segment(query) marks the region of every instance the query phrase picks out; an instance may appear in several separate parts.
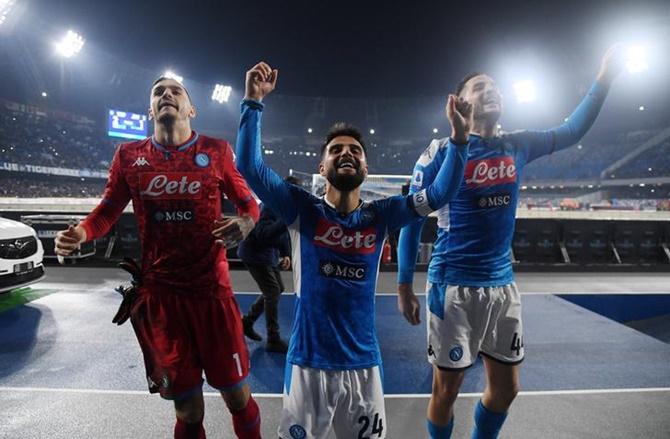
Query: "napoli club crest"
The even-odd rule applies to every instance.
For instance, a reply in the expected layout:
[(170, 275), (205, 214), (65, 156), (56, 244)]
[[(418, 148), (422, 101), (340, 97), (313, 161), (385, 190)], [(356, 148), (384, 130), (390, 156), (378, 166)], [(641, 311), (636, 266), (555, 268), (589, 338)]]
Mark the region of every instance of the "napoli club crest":
[(194, 160), (196, 165), (203, 168), (209, 166), (210, 162), (210, 157), (205, 153), (197, 153)]
[(301, 426), (297, 424), (295, 424), (290, 427), (289, 432), (292, 438), (295, 439), (304, 439), (307, 437), (305, 429)]
[(453, 348), (452, 348), (449, 353), (449, 357), (451, 361), (456, 362), (460, 360), (463, 356), (463, 351), (462, 347), (458, 346), (457, 346)]

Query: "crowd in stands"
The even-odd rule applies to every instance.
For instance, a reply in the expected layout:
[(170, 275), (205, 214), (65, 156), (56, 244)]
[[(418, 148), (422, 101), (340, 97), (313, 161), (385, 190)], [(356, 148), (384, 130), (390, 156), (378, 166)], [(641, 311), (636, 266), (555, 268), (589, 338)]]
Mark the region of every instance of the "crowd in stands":
[[(583, 142), (566, 149), (547, 156), (542, 157), (529, 164), (524, 171), (525, 181), (560, 180), (572, 180), (598, 178), (604, 170), (651, 138), (657, 131), (644, 131), (621, 134), (613, 143), (602, 144)], [(670, 167), (666, 166), (664, 170), (666, 175), (670, 175)]]
[(105, 181), (101, 179), (59, 178), (34, 174), (32, 175), (23, 174), (19, 177), (3, 171), (0, 175), (0, 197), (37, 198), (50, 197), (61, 198), (65, 197), (70, 198), (96, 198), (101, 197), (104, 189)]
[(670, 141), (667, 141), (659, 146), (651, 149), (642, 153), (620, 168), (613, 174), (617, 178), (643, 178), (666, 177), (670, 176)]
[[(107, 137), (102, 123), (86, 117), (19, 104), (0, 99), (0, 162), (83, 170), (106, 171), (119, 140)], [(598, 179), (603, 171), (656, 134), (660, 130), (646, 130), (619, 134), (615, 141), (601, 145), (592, 139), (530, 163), (524, 170), (524, 185), (544, 181)], [(75, 178), (61, 180), (59, 185), (39, 174), (18, 176), (7, 171), (0, 171), (0, 196), (96, 196), (102, 192), (104, 180), (82, 180)], [(416, 160), (431, 139), (389, 139), (379, 135), (366, 134), (369, 172), (375, 174), (410, 175)], [(318, 172), (320, 141), (316, 136), (310, 137), (269, 135), (264, 146), (264, 160), (281, 175), (288, 175), (290, 170), (312, 173)], [(666, 141), (646, 151), (612, 172), (615, 178), (654, 178), (670, 176), (670, 141)], [(662, 195), (657, 193), (652, 198)]]
[(103, 130), (92, 121), (84, 122), (75, 122), (48, 116), (47, 112), (12, 110), (6, 106), (0, 105), (0, 161), (15, 163), (77, 169), (106, 170), (113, 155), (115, 142), (103, 135)]

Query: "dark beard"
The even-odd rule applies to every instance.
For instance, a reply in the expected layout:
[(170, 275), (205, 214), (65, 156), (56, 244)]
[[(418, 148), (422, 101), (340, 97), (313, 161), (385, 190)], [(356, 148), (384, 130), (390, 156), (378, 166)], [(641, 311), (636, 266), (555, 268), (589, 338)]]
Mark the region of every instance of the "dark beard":
[(349, 192), (359, 187), (363, 182), (365, 178), (364, 174), (360, 168), (356, 169), (356, 173), (352, 175), (341, 175), (337, 173), (337, 169), (338, 168), (334, 167), (329, 170), (326, 177), (329, 183), (333, 186), (338, 190), (342, 192)]

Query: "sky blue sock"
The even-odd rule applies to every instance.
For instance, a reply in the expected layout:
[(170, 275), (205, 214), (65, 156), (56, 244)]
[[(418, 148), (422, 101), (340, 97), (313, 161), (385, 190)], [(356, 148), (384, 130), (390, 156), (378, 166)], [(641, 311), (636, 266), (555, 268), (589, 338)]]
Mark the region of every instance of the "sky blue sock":
[(427, 418), (427, 428), (429, 435), (430, 439), (450, 439), (452, 433), (454, 422), (454, 418), (453, 415), (447, 426), (438, 426), (434, 424)]
[(485, 407), (480, 399), (474, 411), (474, 419), (475, 423), (472, 435), (472, 439), (493, 439), (497, 438), (500, 430), (507, 416), (507, 413), (499, 413), (491, 411)]

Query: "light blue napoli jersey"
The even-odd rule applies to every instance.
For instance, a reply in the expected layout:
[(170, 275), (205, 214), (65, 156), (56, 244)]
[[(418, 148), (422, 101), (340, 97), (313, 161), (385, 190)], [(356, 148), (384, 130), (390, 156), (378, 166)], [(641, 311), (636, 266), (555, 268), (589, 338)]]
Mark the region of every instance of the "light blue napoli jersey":
[[(608, 88), (597, 82), (564, 124), (550, 130), (513, 132), (492, 138), (483, 138), (477, 135), (470, 135), (470, 146), (463, 180), (456, 195), (438, 215), (438, 233), (428, 271), (428, 281), (456, 285), (481, 287), (506, 285), (513, 281), (513, 272), (510, 258), (519, 190), (523, 169), (527, 163), (539, 157), (570, 146), (576, 143), (592, 125), (603, 104)], [(439, 139), (432, 142), (416, 163), (410, 188), (410, 193), (418, 192), (431, 183), (436, 171), (444, 160), (446, 139)], [(417, 222), (406, 227), (401, 231), (398, 252), (399, 268), (398, 283), (412, 283), (418, 245), (423, 222)]]
[[(551, 136), (538, 132), (524, 131), (486, 140), (476, 135), (470, 135), (470, 148), (463, 181), (456, 196), (449, 204), (447, 213), (438, 217), (438, 233), (429, 267), (429, 280), (433, 282), (445, 282), (455, 285), (489, 286), (504, 285), (513, 281), (510, 253), (519, 188), (523, 168), (528, 161), (531, 145), (548, 153), (552, 143)], [(422, 155), (415, 167), (411, 191), (420, 191), (424, 184), (430, 183), (435, 171), (444, 159), (444, 145), (447, 139), (433, 141), (430, 147), (434, 152)]]
[(389, 233), (426, 215), (448, 202), (454, 195), (462, 179), (467, 153), (467, 146), (447, 144), (443, 167), (435, 174), (434, 183), (410, 196), (397, 196), (367, 203), (363, 202), (352, 212), (346, 215), (338, 213), (324, 198), (317, 198), (301, 188), (287, 183), (263, 163), (260, 144), (262, 104), (254, 101), (243, 101), (241, 119), (237, 142), (237, 166), (251, 188), (264, 203), (279, 215), (288, 226), (292, 247), (294, 283), (297, 295), (295, 319), (289, 344), (288, 361), (302, 366), (321, 369), (357, 369), (381, 365), (381, 357), (375, 330), (375, 294), (379, 263), (383, 242)]
[(405, 197), (397, 197), (361, 204), (358, 209), (346, 216), (342, 216), (322, 198), (317, 198), (302, 189), (293, 186), (290, 191), (292, 200), (297, 208), (297, 215), (294, 221), (288, 226), (292, 244), (294, 283), (297, 295), (296, 314), (289, 345), (288, 361), (304, 366), (325, 369), (353, 369), (371, 367), (382, 363), (374, 325), (376, 284), (382, 244), (389, 232), (416, 218)]

